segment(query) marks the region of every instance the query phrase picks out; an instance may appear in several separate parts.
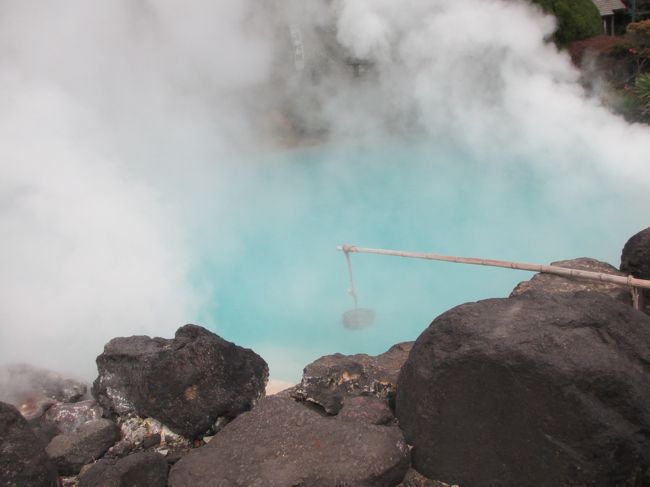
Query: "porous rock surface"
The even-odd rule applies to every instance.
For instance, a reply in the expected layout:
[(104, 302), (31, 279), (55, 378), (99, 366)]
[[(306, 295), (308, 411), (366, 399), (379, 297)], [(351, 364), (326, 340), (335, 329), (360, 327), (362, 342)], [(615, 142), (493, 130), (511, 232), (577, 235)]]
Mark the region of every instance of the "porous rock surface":
[(639, 278), (646, 279), (650, 279), (650, 226), (631, 237), (624, 246), (621, 257), (621, 271)]
[(45, 452), (44, 445), (39, 438), (33, 433), (26, 420), (14, 406), (0, 401), (0, 486), (13, 486), (20, 487), (24, 486), (57, 487), (59, 483), (56, 467), (49, 459)]
[(88, 421), (101, 419), (103, 412), (101, 407), (93, 400), (87, 400), (74, 403), (57, 403), (48, 408), (40, 422), (53, 426), (59, 434), (70, 433), (76, 430), (83, 424)]
[[(510, 296), (517, 296), (529, 291), (555, 293), (573, 293), (579, 291), (593, 291), (602, 293), (627, 304), (633, 304), (629, 288), (617, 284), (576, 277), (568, 277), (544, 273), (537, 273), (530, 280), (519, 283), (512, 292)], [(559, 267), (576, 269), (619, 276), (627, 276), (610, 264), (590, 258), (583, 257), (574, 259), (552, 262), (551, 265)]]
[(304, 368), (303, 375), (301, 382), (292, 393), (292, 397), (304, 401), (308, 401), (319, 405), (329, 414), (336, 414), (341, 410), (345, 397), (365, 395), (373, 395), (390, 401), (394, 397), (397, 380), (399, 372), (411, 349), (413, 342), (405, 342), (394, 345), (386, 352), (377, 356), (371, 356), (364, 354), (349, 355), (335, 354), (321, 357)]
[(394, 416), (386, 400), (373, 396), (352, 396), (344, 398), (343, 407), (335, 418), (341, 421), (356, 421), (378, 425), (385, 425), (394, 421)]
[(85, 423), (72, 433), (62, 434), (53, 438), (44, 450), (56, 465), (59, 472), (65, 475), (74, 475), (80, 472), (83, 466), (101, 457), (120, 437), (120, 429), (114, 422), (107, 419), (99, 419)]
[(167, 487), (168, 464), (164, 456), (154, 452), (139, 452), (120, 459), (103, 459), (93, 465), (82, 473), (79, 478), (78, 487)]
[(578, 486), (650, 485), (644, 476), (650, 462), (650, 317), (602, 294), (591, 292), (554, 294), (530, 292), (510, 299), (493, 299), (461, 305), (439, 316), (417, 340), (400, 376), (396, 401), (396, 414), (409, 444), (413, 445), (413, 466), (424, 475), (469, 487), (480, 486)]
[(394, 487), (402, 480), (409, 466), (409, 450), (398, 428), (340, 421), (326, 416), (289, 398), (272, 396), (262, 400), (253, 410), (239, 416), (214, 437), (208, 445), (192, 451), (173, 466), (169, 478), (169, 487), (333, 487)]
[(107, 453), (106, 456), (117, 457), (122, 457), (137, 449), (157, 447), (163, 448), (169, 452), (179, 450), (189, 449), (193, 443), (184, 437), (173, 432), (169, 428), (153, 418), (142, 418), (134, 414), (132, 414), (127, 417), (119, 417), (119, 424), (121, 431), (121, 440), (114, 445)]
[(242, 412), (248, 410), (263, 393), (268, 376), (268, 367), (265, 361), (251, 350), (242, 348), (197, 325), (185, 325), (177, 330), (174, 339), (154, 338), (139, 336), (113, 338), (105, 347), (104, 351), (97, 359), (99, 374), (93, 385), (92, 393), (103, 407), (114, 414), (123, 415), (134, 412), (141, 416), (153, 417), (183, 436), (194, 438), (206, 432), (220, 416), (233, 417)]
[[(620, 268), (623, 273), (642, 279), (650, 280), (650, 226), (631, 237), (626, 243), (622, 251)], [(645, 307), (644, 311), (650, 315), (650, 290), (645, 289), (643, 293)]]
[(52, 402), (48, 403), (44, 413), (29, 420), (29, 423), (33, 430), (45, 440), (46, 444), (59, 434), (70, 433), (76, 430), (85, 422), (102, 418), (103, 414), (102, 408), (93, 400), (88, 400), (71, 403)]

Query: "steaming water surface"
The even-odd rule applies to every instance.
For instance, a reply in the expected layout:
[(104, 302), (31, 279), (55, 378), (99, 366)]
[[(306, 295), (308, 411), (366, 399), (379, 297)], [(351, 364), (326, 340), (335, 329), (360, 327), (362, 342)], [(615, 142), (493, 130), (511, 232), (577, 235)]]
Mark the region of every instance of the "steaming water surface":
[[(228, 339), (255, 349), (270, 363), (272, 377), (296, 381), (304, 364), (325, 353), (380, 353), (396, 342), (415, 339), (436, 315), (462, 302), (508, 295), (517, 282), (530, 278), (530, 272), (359, 254), (351, 255), (361, 306), (373, 308), (377, 315), (374, 325), (364, 330), (348, 331), (341, 324), (341, 314), (354, 304), (346, 292), (349, 286), (345, 258), (335, 247), (340, 243), (542, 263), (588, 255), (618, 265), (619, 252), (627, 237), (645, 224), (630, 209), (635, 200), (603, 175), (593, 170), (577, 177), (581, 184), (562, 184), (573, 174), (546, 174), (544, 161), (481, 161), (460, 150), (420, 141), (396, 141), (369, 146), (321, 147), (283, 152), (256, 162), (261, 176), (256, 183), (242, 180), (242, 191), (251, 196), (235, 208), (232, 227), (219, 235), (225, 241), (238, 237), (237, 249), (226, 260), (207, 256), (195, 271), (195, 283), (216, 283), (212, 309), (204, 309), (200, 319)], [(205, 251), (219, 255), (219, 238)]]
[[(335, 249), (341, 243), (543, 263), (585, 255), (616, 264), (626, 238), (647, 226), (650, 132), (647, 126), (627, 124), (585, 93), (568, 55), (547, 42), (555, 28), (554, 20), (527, 2), (469, 0), (465, 2), (422, 1), (270, 2), (258, 0), (118, 2), (0, 0), (0, 362), (28, 362), (94, 379), (94, 359), (112, 337), (140, 334), (169, 337), (184, 322), (202, 323), (229, 340), (256, 350), (271, 364), (271, 377), (296, 381), (304, 364), (326, 353), (380, 353), (396, 342), (414, 339), (440, 312), (466, 301), (506, 295), (528, 273), (367, 255), (352, 256), (361, 306), (376, 310), (376, 324), (362, 331), (344, 330), (340, 315), (352, 306), (344, 256)], [(292, 150), (267, 149), (275, 134), (324, 130), (330, 143)], [(350, 70), (349, 56), (369, 62), (363, 77)]]

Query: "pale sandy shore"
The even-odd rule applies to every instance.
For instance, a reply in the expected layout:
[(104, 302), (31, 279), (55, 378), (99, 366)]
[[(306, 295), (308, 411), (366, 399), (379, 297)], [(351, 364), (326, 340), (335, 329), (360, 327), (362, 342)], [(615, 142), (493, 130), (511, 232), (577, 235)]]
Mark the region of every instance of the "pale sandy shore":
[(296, 384), (290, 382), (279, 380), (273, 379), (269, 379), (266, 388), (266, 395), (273, 395), (286, 389), (292, 387)]

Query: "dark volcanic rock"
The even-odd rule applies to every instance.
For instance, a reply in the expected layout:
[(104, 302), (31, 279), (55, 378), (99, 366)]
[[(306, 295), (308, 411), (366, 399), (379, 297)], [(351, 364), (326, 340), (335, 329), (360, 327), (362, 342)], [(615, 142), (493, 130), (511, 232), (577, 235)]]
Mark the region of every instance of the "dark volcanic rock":
[(107, 451), (105, 455), (106, 457), (117, 458), (125, 457), (134, 450), (136, 446), (133, 442), (126, 439), (122, 439), (117, 442)]
[[(520, 295), (526, 292), (571, 293), (579, 291), (593, 291), (602, 293), (627, 304), (632, 305), (631, 291), (627, 287), (611, 283), (596, 281), (588, 279), (562, 276), (551, 274), (539, 273), (534, 275), (532, 279), (519, 283), (511, 293), (511, 297)], [(550, 265), (621, 276), (627, 276), (611, 265), (594, 259), (586, 257), (554, 262)]]
[[(630, 238), (626, 243), (622, 251), (620, 268), (623, 273), (642, 279), (650, 280), (650, 226)], [(645, 289), (643, 293), (645, 312), (650, 314), (650, 290)]]
[(395, 419), (393, 414), (388, 405), (386, 400), (373, 396), (355, 396), (344, 398), (343, 407), (336, 417), (340, 421), (360, 421), (368, 424), (383, 425), (390, 423)]
[(320, 358), (305, 367), (302, 380), (292, 395), (296, 399), (309, 401), (321, 405), (328, 414), (337, 414), (342, 406), (345, 396), (372, 395), (390, 400), (394, 396), (397, 379), (400, 370), (409, 353), (413, 342), (405, 342), (393, 346), (386, 353), (376, 356), (361, 354), (347, 356), (340, 354), (328, 355)]
[(93, 400), (87, 400), (74, 403), (58, 403), (51, 406), (40, 419), (42, 423), (50, 424), (55, 427), (59, 434), (70, 433), (76, 430), (85, 422), (102, 418), (102, 408)]
[(397, 487), (450, 487), (450, 485), (446, 483), (435, 480), (429, 479), (419, 473), (415, 469), (410, 469), (403, 480)]
[(101, 457), (120, 437), (120, 428), (113, 422), (106, 419), (100, 419), (85, 423), (75, 431), (71, 433), (58, 435), (46, 446), (46, 454), (55, 462), (60, 473), (66, 475), (76, 475), (83, 466)]
[(626, 243), (623, 249), (621, 257), (621, 271), (639, 278), (646, 279), (650, 279), (650, 226), (631, 237)]
[(153, 452), (139, 452), (117, 460), (101, 460), (93, 465), (80, 476), (78, 487), (167, 487), (168, 463), (163, 455)]
[(39, 437), (44, 445), (47, 445), (53, 438), (61, 433), (55, 424), (43, 422), (40, 417), (32, 420), (28, 420), (28, 423), (33, 432)]
[(166, 455), (166, 460), (168, 464), (169, 465), (173, 465), (176, 463), (185, 456), (187, 455), (188, 451), (173, 451), (175, 452), (171, 452)]
[(268, 375), (268, 367), (265, 361), (251, 350), (242, 348), (225, 340), (203, 328), (193, 325), (186, 325), (178, 329), (174, 339), (153, 338), (142, 336), (112, 339), (105, 347), (103, 352), (97, 359), (99, 374), (93, 385), (93, 394), (104, 408), (118, 415), (124, 415), (133, 411), (140, 415), (155, 418), (183, 436), (194, 438), (207, 431), (219, 416), (233, 417), (246, 410), (263, 394)]
[(48, 458), (44, 449), (44, 445), (38, 437), (32, 432), (25, 419), (13, 405), (0, 402), (0, 485), (20, 487), (26, 486), (55, 487), (59, 485), (58, 475), (55, 466)]
[(485, 486), (607, 486), (624, 485), (650, 465), (650, 317), (599, 293), (553, 294), (533, 292), (509, 299), (493, 299), (459, 306), (439, 316), (417, 340), (400, 376), (396, 401), (396, 414), (408, 442), (413, 445), (413, 467), (426, 476), (460, 484), (464, 487)]
[(287, 487), (301, 486), (318, 487), (393, 487), (401, 481), (409, 466), (409, 451), (398, 428), (339, 421), (325, 416), (291, 399), (272, 396), (261, 401), (253, 410), (238, 417), (213, 438), (208, 445), (192, 451), (172, 467), (169, 478), (170, 487)]
[(57, 402), (75, 402), (82, 398), (87, 392), (86, 384), (63, 376), (55, 372), (23, 364), (13, 364), (0, 367), (0, 400), (15, 405), (27, 419), (32, 419), (40, 416), (53, 404)]
[(160, 433), (155, 433), (144, 438), (143, 442), (142, 444), (143, 448), (147, 449), (152, 448), (160, 444), (161, 438), (161, 437)]

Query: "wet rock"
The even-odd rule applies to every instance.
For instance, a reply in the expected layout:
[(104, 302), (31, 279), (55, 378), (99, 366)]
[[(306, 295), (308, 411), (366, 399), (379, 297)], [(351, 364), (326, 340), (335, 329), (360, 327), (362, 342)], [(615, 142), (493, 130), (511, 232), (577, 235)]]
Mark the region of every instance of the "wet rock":
[(140, 336), (113, 339), (105, 346), (104, 351), (97, 359), (99, 374), (93, 385), (93, 394), (104, 408), (119, 416), (134, 412), (141, 416), (155, 418), (183, 436), (194, 438), (206, 432), (219, 416), (233, 417), (249, 409), (263, 393), (268, 376), (268, 367), (265, 361), (251, 350), (242, 348), (225, 340), (203, 328), (193, 325), (185, 325), (177, 331), (174, 339), (153, 338)]
[(46, 448), (46, 453), (55, 463), (60, 473), (66, 475), (73, 475), (78, 473), (84, 465), (100, 458), (120, 437), (120, 428), (113, 422), (106, 419), (99, 419), (85, 423), (72, 433), (59, 435), (53, 438)]
[(78, 487), (166, 487), (167, 483), (168, 465), (164, 456), (154, 452), (139, 452), (117, 460), (101, 460), (80, 474)]
[[(622, 251), (620, 268), (623, 273), (642, 279), (650, 280), (650, 226), (631, 237), (626, 243)], [(643, 292), (644, 311), (650, 315), (650, 290), (645, 289)]]
[[(632, 305), (632, 298), (629, 288), (620, 285), (581, 278), (569, 277), (543, 273), (537, 273), (530, 280), (519, 283), (511, 293), (511, 297), (517, 296), (529, 291), (555, 293), (573, 293), (579, 291), (593, 291), (602, 293), (627, 304)], [(609, 264), (593, 259), (584, 257), (574, 259), (554, 262), (550, 265), (620, 276), (627, 276)]]
[(263, 399), (252, 411), (240, 416), (227, 425), (208, 445), (190, 452), (173, 466), (169, 478), (170, 487), (290, 487), (295, 486), (326, 487), (337, 485), (349, 487), (385, 487), (397, 485), (405, 475), (409, 465), (409, 450), (399, 429), (353, 422), (344, 422), (325, 416), (291, 399), (273, 396)]
[(401, 483), (396, 487), (459, 487), (457, 486), (450, 486), (449, 484), (439, 481), (430, 479), (422, 475), (414, 469), (409, 469), (405, 477)]
[(344, 398), (343, 407), (336, 417), (340, 421), (355, 421), (377, 425), (385, 425), (391, 423), (395, 418), (386, 400), (373, 396), (355, 396)]
[(625, 485), (650, 466), (650, 318), (619, 302), (599, 293), (554, 294), (530, 292), (510, 299), (493, 299), (459, 306), (439, 316), (417, 340), (400, 376), (396, 404), (396, 414), (407, 441), (413, 445), (413, 466), (424, 475), (457, 483), (465, 487), (492, 485), (506, 486)]
[(58, 402), (75, 402), (81, 399), (87, 392), (87, 386), (82, 382), (67, 378), (55, 372), (35, 367), (25, 364), (11, 364), (0, 367), (0, 400), (12, 404), (17, 407), (26, 419), (34, 419), (39, 417), (52, 405)]
[(26, 486), (55, 487), (59, 485), (57, 471), (54, 463), (50, 461), (45, 452), (44, 443), (33, 433), (26, 420), (14, 406), (0, 401), (0, 486)]
[(291, 395), (296, 399), (315, 403), (321, 406), (329, 414), (338, 414), (343, 404), (345, 396), (373, 395), (390, 400), (394, 397), (398, 374), (412, 347), (412, 342), (405, 342), (393, 346), (386, 353), (376, 356), (370, 356), (365, 354), (349, 355), (335, 354), (322, 357), (304, 368), (302, 381)]

